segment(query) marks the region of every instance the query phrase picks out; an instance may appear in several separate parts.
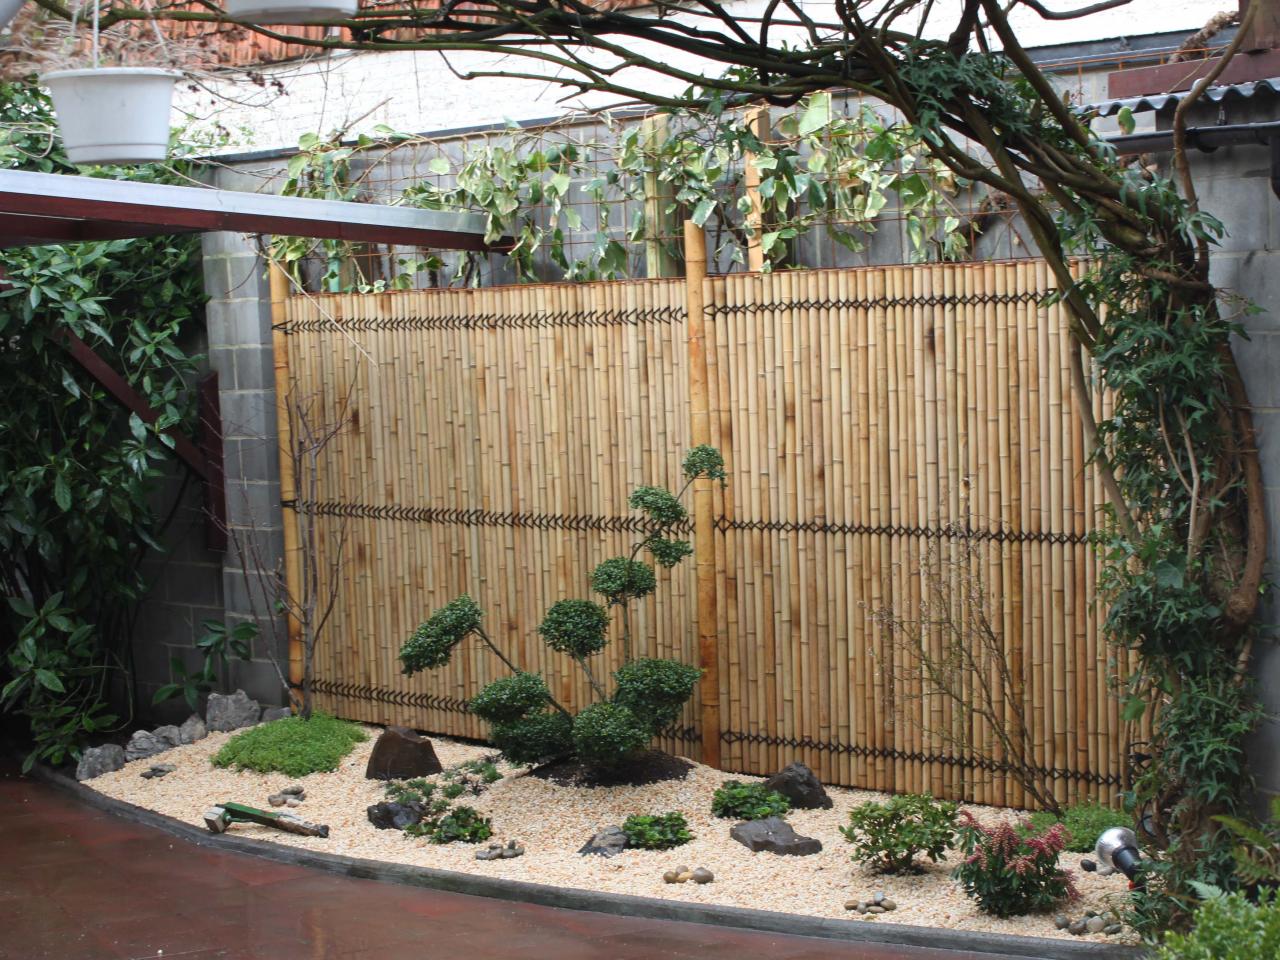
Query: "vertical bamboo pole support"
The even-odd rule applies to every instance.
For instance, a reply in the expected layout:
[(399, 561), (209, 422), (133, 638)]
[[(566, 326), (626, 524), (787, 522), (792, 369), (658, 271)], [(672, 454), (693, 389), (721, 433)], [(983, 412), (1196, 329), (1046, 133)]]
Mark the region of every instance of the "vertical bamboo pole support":
[[(694, 484), (694, 551), (696, 574), (699, 667), (704, 671), (700, 686), (701, 710), (702, 763), (715, 768), (720, 767), (720, 697), (713, 503), (713, 479), (702, 478)], [(710, 400), (705, 333), (705, 281), (708, 274), (705, 231), (691, 221), (685, 221), (684, 228), (691, 439), (694, 446), (711, 443)]]
[[(750, 202), (750, 209), (747, 215), (747, 222), (749, 234), (747, 256), (748, 269), (753, 272), (762, 272), (765, 261), (761, 240), (764, 228), (762, 204), (759, 188), (762, 179), (754, 161), (754, 155), (748, 153), (745, 158), (744, 169), (744, 190)], [(766, 139), (770, 125), (770, 115), (767, 107), (758, 107), (750, 112), (747, 117), (747, 125), (762, 142)]]
[[(665, 210), (671, 200), (670, 187), (660, 180), (656, 171), (650, 169), (643, 177), (644, 191), (646, 274), (649, 278), (676, 277), (680, 272), (680, 265), (672, 253), (671, 244), (675, 243), (675, 218)], [(642, 152), (651, 157), (656, 156), (669, 135), (668, 115), (660, 114), (642, 120), (641, 139)]]
[[(282, 503), (295, 502), (294, 508), (283, 510), (283, 539), (286, 583), (290, 596), (300, 597), (301, 579), (298, 530), (295, 515), (297, 490), (293, 456), (289, 398), (292, 385), (289, 362), (288, 342), (283, 327), (290, 281), (280, 264), (271, 262), (269, 268), (270, 310), (273, 331), (272, 336), (279, 452), (280, 492)], [(303, 657), (301, 625), (295, 616), (286, 614), (290, 684), (301, 685), (303, 678)]]

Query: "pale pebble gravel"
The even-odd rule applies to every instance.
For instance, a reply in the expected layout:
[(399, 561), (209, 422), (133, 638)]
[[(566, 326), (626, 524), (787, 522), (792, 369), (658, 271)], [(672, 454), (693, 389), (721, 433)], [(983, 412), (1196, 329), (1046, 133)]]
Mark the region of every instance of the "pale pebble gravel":
[[(687, 778), (637, 787), (566, 788), (503, 766), (506, 776), (478, 797), (464, 795), (455, 802), (470, 805), (492, 818), (496, 843), (515, 838), (528, 851), (520, 858), (476, 862), (474, 844), (434, 845), (392, 830), (377, 830), (367, 820), (366, 807), (385, 798), (384, 783), (363, 777), (377, 729), (370, 728), (370, 740), (358, 745), (334, 773), (314, 774), (296, 781), (283, 775), (236, 772), (213, 767), (209, 760), (233, 733), (212, 733), (205, 739), (135, 762), (84, 784), (104, 794), (203, 827), (202, 811), (220, 802), (235, 801), (270, 809), (266, 797), (297, 781), (305, 788), (307, 800), (291, 813), (330, 826), (329, 839), (294, 836), (247, 823), (231, 828), (239, 835), (346, 855), (584, 889), (771, 910), (868, 923), (900, 923), (1022, 935), (1117, 942), (1122, 938), (1092, 935), (1076, 938), (1054, 928), (1053, 913), (1002, 920), (981, 914), (949, 875), (955, 856), (917, 876), (893, 877), (872, 874), (850, 861), (848, 846), (838, 829), (856, 804), (886, 797), (870, 791), (828, 787), (834, 810), (793, 810), (787, 817), (798, 833), (822, 840), (824, 851), (808, 857), (782, 857), (766, 852), (753, 854), (728, 836), (731, 822), (710, 816), (712, 792), (730, 775), (695, 763)], [(661, 813), (673, 810), (684, 812), (696, 839), (674, 851), (627, 851), (611, 859), (576, 853), (594, 832), (636, 813)], [(1079, 871), (1080, 854), (1065, 853), (1061, 864), (1072, 872), (1083, 897), (1063, 910), (1073, 917), (1121, 906), (1127, 886), (1121, 875), (1102, 878)], [(432, 737), (438, 757), (445, 767), (492, 753), (486, 747)], [(848, 899), (868, 899), (879, 890), (898, 903), (898, 910), (869, 920), (844, 909)], [(664, 883), (662, 873), (680, 866), (710, 868), (716, 881), (705, 885)], [(986, 824), (1018, 815), (999, 808), (968, 806)], [(138, 773), (155, 762), (171, 763), (177, 769), (164, 778), (142, 779)]]

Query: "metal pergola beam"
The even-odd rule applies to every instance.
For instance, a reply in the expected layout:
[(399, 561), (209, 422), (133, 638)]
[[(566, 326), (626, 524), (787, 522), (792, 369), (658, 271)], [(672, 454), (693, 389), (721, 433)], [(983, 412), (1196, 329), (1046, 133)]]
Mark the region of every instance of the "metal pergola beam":
[(484, 221), (482, 215), (362, 203), (290, 197), (206, 188), (155, 184), (79, 176), (0, 170), (0, 247), (176, 233), (222, 231), (396, 244), (443, 249), (479, 251), (490, 249), (484, 240)]

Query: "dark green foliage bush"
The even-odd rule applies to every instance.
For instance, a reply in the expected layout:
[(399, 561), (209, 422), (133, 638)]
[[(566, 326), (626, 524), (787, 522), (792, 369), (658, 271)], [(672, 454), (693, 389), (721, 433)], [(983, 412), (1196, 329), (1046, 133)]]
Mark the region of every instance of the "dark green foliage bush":
[(985, 828), (964, 811), (960, 833), (965, 859), (954, 871), (955, 877), (983, 911), (999, 917), (1010, 917), (1050, 909), (1061, 902), (1078, 896), (1069, 875), (1058, 867), (1059, 856), (1065, 845), (1065, 827), (1056, 823), (1041, 835), (1027, 836), (1010, 824), (1004, 823), (995, 828)]
[(550, 648), (578, 659), (582, 659), (600, 651), (606, 645), (609, 620), (608, 612), (600, 605), (592, 601), (571, 599), (556, 602), (547, 611), (537, 631)]
[(492, 724), (508, 724), (522, 719), (531, 713), (545, 709), (551, 702), (550, 693), (543, 678), (539, 675), (521, 671), (499, 679), (485, 686), (470, 702), (470, 710), (482, 719)]
[(692, 695), (702, 673), (699, 668), (671, 660), (650, 658), (640, 658), (624, 664), (614, 673), (615, 687), (613, 702), (628, 708), (632, 713), (648, 722), (654, 733), (676, 721), (683, 706)]
[(357, 744), (367, 739), (365, 731), (359, 725), (317, 713), (308, 720), (295, 716), (257, 725), (235, 735), (221, 748), (212, 761), (215, 766), (260, 772), (282, 772), (294, 778), (318, 772), (332, 772)]
[(741, 820), (755, 820), (784, 815), (790, 808), (790, 801), (780, 793), (768, 789), (761, 783), (745, 783), (734, 780), (727, 780), (714, 793), (712, 803), (713, 816)]
[(657, 524), (668, 526), (680, 523), (687, 519), (688, 513), (677, 497), (665, 488), (652, 486), (640, 486), (633, 491), (629, 499), (629, 505), (634, 509), (640, 510)]
[(491, 725), (491, 741), (511, 763), (519, 765), (535, 765), (570, 754), (573, 749), (572, 718), (559, 711), (552, 711), (529, 715), (516, 722)]
[(1088, 802), (1067, 807), (1060, 818), (1049, 811), (1042, 811), (1032, 814), (1029, 820), (1030, 830), (1035, 833), (1042, 833), (1055, 823), (1061, 822), (1068, 833), (1066, 849), (1073, 852), (1086, 853), (1093, 851), (1098, 836), (1107, 829), (1118, 826), (1133, 827), (1133, 817), (1129, 815), (1094, 802)]
[(384, 790), (388, 800), (402, 804), (413, 803), (419, 803), (425, 806), (431, 802), (437, 785), (420, 777), (405, 782), (391, 781), (385, 785)]
[(464, 594), (450, 601), (443, 607), (436, 611), (420, 626), (402, 648), (400, 655), (404, 672), (408, 674), (445, 665), (449, 660), (455, 647), (468, 635), (479, 628), (483, 615), (475, 601), (469, 596)]
[(1156, 960), (1273, 960), (1280, 955), (1280, 903), (1274, 890), (1261, 892), (1256, 905), (1239, 893), (1212, 896), (1199, 907), (1194, 916), (1194, 927), (1189, 934), (1174, 933), (1169, 935), (1155, 955)]
[(921, 867), (916, 861), (917, 855), (924, 855), (934, 862), (938, 862), (955, 839), (957, 806), (954, 802), (936, 800), (929, 794), (917, 795), (906, 794), (892, 797), (887, 802), (869, 802), (860, 805), (850, 812), (850, 826), (840, 828), (843, 835), (854, 847), (853, 859), (884, 873), (918, 871)]
[(619, 604), (651, 594), (656, 587), (656, 578), (652, 568), (645, 564), (625, 557), (616, 557), (604, 561), (595, 568), (592, 575), (592, 589), (610, 599), (610, 603)]
[(488, 839), (493, 835), (492, 825), (490, 820), (471, 807), (460, 806), (453, 809), (438, 820), (435, 825), (430, 838), (432, 843), (443, 844), (458, 841), (468, 843), (478, 843)]
[(693, 838), (685, 818), (680, 812), (670, 812), (662, 815), (630, 815), (623, 824), (622, 829), (626, 835), (629, 848), (659, 850), (668, 849), (687, 843)]
[(658, 564), (665, 568), (671, 568), (693, 553), (693, 548), (689, 541), (685, 540), (656, 537), (650, 537), (645, 542), (645, 546)]
[(574, 717), (572, 734), (575, 753), (582, 762), (603, 769), (617, 768), (646, 747), (654, 732), (653, 728), (625, 706), (610, 701), (589, 705)]

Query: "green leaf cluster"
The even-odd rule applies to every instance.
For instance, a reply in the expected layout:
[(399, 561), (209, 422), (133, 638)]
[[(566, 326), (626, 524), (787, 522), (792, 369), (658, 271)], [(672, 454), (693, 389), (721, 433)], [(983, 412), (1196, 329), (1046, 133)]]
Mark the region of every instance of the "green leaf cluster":
[(790, 802), (785, 796), (766, 787), (761, 783), (745, 783), (735, 780), (727, 780), (713, 793), (712, 812), (715, 817), (742, 820), (756, 820), (785, 815), (790, 809)]
[(925, 856), (935, 863), (942, 859), (956, 837), (957, 803), (937, 800), (928, 794), (895, 796), (884, 802), (870, 802), (859, 805), (851, 811), (849, 826), (839, 828), (845, 839), (854, 846), (853, 859), (881, 872), (889, 873), (917, 872), (921, 869), (916, 857)]
[(577, 659), (582, 659), (600, 651), (608, 642), (607, 633), (609, 622), (608, 612), (599, 604), (592, 601), (571, 599), (558, 601), (548, 609), (538, 629), (539, 634), (551, 649), (567, 654)]
[(647, 596), (656, 589), (656, 579), (653, 569), (645, 564), (627, 557), (614, 557), (601, 562), (593, 571), (591, 579), (592, 589), (608, 598), (610, 603), (618, 604)]
[(191, 671), (180, 657), (171, 658), (171, 682), (158, 688), (153, 697), (153, 705), (181, 695), (192, 710), (197, 710), (199, 697), (213, 690), (220, 672), (225, 675), (229, 658), (233, 657), (242, 661), (248, 661), (252, 655), (252, 644), (260, 631), (255, 621), (242, 621), (229, 629), (222, 621), (206, 620), (201, 623), (203, 633), (196, 643), (196, 648), (202, 655), (202, 665)]
[(401, 649), (400, 656), (404, 673), (410, 675), (425, 669), (438, 668), (448, 663), (453, 651), (460, 642), (480, 627), (483, 615), (477, 603), (470, 596), (463, 594), (433, 613), (414, 633)]
[(1028, 821), (1030, 832), (1042, 833), (1055, 823), (1062, 823), (1068, 834), (1065, 849), (1072, 852), (1087, 853), (1093, 851), (1098, 837), (1102, 832), (1113, 827), (1133, 827), (1133, 816), (1093, 802), (1088, 802), (1067, 807), (1059, 818), (1049, 811), (1040, 811), (1031, 815)]
[(616, 769), (644, 749), (654, 734), (654, 729), (648, 719), (643, 719), (621, 704), (606, 701), (588, 705), (573, 718), (572, 739), (575, 755), (584, 763), (601, 770)]
[(687, 844), (693, 838), (684, 815), (678, 812), (669, 812), (664, 814), (650, 815), (630, 815), (621, 826), (627, 838), (627, 845), (633, 849), (664, 850)]
[(1260, 892), (1256, 904), (1240, 893), (1210, 896), (1196, 911), (1193, 929), (1188, 933), (1171, 933), (1153, 956), (1158, 960), (1269, 960), (1280, 955), (1280, 906), (1275, 888)]
[(213, 756), (213, 766), (238, 770), (250, 770), (260, 773), (278, 772), (296, 778), (319, 772), (333, 772), (357, 744), (367, 739), (367, 733), (358, 725), (316, 712), (309, 720), (295, 716), (257, 725), (235, 735)]
[(645, 718), (654, 734), (677, 720), (684, 705), (691, 697), (703, 672), (698, 668), (672, 660), (659, 658), (639, 658), (623, 664), (614, 674), (615, 687), (613, 702), (630, 710), (635, 716)]

